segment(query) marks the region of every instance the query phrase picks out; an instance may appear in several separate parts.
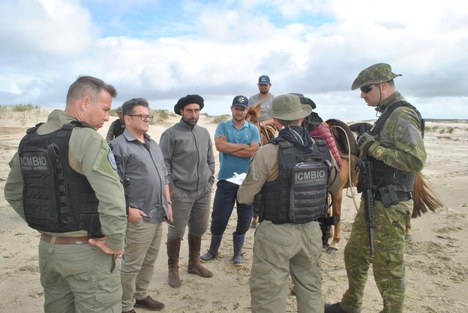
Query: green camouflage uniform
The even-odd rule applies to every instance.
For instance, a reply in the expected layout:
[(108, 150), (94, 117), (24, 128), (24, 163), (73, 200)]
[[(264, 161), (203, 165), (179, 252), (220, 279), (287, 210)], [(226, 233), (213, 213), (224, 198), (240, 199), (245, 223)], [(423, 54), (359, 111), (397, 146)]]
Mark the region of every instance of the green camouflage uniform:
[[(413, 200), (403, 201), (395, 205), (385, 208), (381, 201), (375, 201), (374, 236), (375, 256), (370, 258), (367, 224), (365, 218), (365, 204), (362, 198), (359, 211), (354, 221), (350, 238), (344, 252), (349, 286), (340, 304), (346, 312), (360, 312), (364, 290), (370, 265), (372, 264), (375, 280), (383, 299), (384, 309), (380, 312), (390, 312), (395, 313), (403, 311), (405, 287), (404, 242), (406, 223), (410, 220), (413, 208)], [(385, 123), (376, 138), (376, 142), (369, 148), (368, 155), (396, 169), (409, 172), (416, 172), (422, 169), (426, 160), (426, 153), (420, 127), (420, 121), (416, 112), (410, 108), (402, 106), (394, 110)], [(390, 66), (383, 64), (378, 64), (363, 71), (354, 82), (352, 90), (368, 84), (375, 84), (393, 79), (398, 75), (392, 73)], [(396, 90), (392, 95), (384, 100), (376, 109), (383, 113), (392, 104), (404, 99)]]
[[(44, 312), (121, 312), (121, 303), (122, 291), (120, 279), (120, 261), (116, 261), (113, 255), (104, 254), (99, 248), (86, 244), (55, 244), (53, 240), (49, 243), (40, 239), (39, 248), (39, 265), (41, 277), (41, 283), (44, 289), (45, 302), (44, 307)], [(98, 209), (102, 232), (106, 237), (108, 247), (116, 251), (123, 249), (127, 221), (124, 192), (115, 168), (113, 168), (113, 156), (107, 143), (96, 131), (90, 128), (75, 127), (72, 132), (69, 143), (69, 162), (72, 169), (86, 177), (94, 190), (99, 202)], [(10, 162), (10, 172), (5, 185), (5, 198), (19, 215), (24, 219), (23, 198), (23, 182), (18, 153), (16, 153)], [(63, 111), (55, 109), (49, 116), (47, 122), (39, 127), (38, 134), (48, 134), (77, 119)], [(85, 230), (58, 234), (47, 233), (52, 236), (75, 237), (88, 236)]]

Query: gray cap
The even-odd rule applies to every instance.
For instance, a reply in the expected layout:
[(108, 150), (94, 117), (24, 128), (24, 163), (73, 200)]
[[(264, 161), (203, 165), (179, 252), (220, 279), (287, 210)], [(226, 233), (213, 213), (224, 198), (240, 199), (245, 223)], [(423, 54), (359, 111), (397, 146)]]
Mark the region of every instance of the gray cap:
[(286, 94), (275, 97), (270, 108), (268, 113), (274, 118), (282, 120), (291, 121), (298, 120), (307, 116), (312, 112), (312, 107), (307, 104), (301, 104), (300, 98), (298, 96), (291, 94)]
[(402, 74), (397, 74), (393, 73), (390, 65), (385, 63), (379, 63), (371, 66), (361, 71), (353, 83), (351, 89), (354, 90), (367, 85), (378, 84), (384, 82), (389, 81), (395, 78), (395, 77), (402, 76)]

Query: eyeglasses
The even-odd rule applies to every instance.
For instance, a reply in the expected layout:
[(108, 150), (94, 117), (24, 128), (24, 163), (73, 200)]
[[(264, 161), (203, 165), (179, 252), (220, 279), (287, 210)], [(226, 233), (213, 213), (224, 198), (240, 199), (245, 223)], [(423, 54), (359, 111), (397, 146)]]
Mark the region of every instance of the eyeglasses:
[(363, 86), (360, 88), (361, 92), (366, 94), (370, 92), (372, 89), (373, 85), (367, 85)]
[(136, 116), (141, 117), (139, 118), (143, 121), (152, 121), (153, 119), (153, 115), (139, 114), (130, 114), (128, 115), (132, 117)]

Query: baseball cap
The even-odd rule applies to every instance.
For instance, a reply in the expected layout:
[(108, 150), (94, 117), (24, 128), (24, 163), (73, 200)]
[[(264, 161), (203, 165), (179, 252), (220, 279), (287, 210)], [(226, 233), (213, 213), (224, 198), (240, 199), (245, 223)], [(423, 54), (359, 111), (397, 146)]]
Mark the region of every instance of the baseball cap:
[(259, 77), (258, 84), (258, 85), (265, 84), (270, 84), (270, 79), (268, 75), (262, 75)]
[(242, 95), (237, 95), (239, 96), (234, 97), (232, 104), (232, 106), (240, 106), (246, 108), (248, 107), (248, 98)]

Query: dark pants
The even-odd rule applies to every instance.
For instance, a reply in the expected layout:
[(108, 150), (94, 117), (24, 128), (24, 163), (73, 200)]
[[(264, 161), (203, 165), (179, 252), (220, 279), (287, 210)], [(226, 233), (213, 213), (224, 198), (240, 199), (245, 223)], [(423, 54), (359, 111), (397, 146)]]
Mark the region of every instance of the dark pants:
[(211, 218), (211, 233), (214, 235), (222, 235), (227, 227), (235, 203), (237, 208), (237, 218), (236, 235), (242, 235), (246, 233), (250, 226), (253, 213), (253, 206), (239, 203), (237, 202), (236, 198), (239, 185), (234, 184), (224, 180), (220, 180), (217, 184), (217, 190), (216, 190)]

